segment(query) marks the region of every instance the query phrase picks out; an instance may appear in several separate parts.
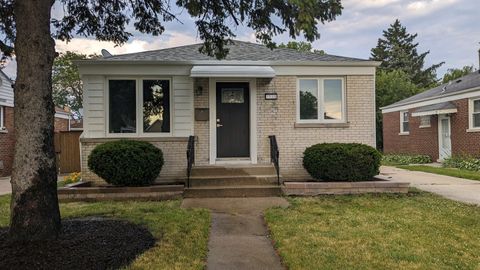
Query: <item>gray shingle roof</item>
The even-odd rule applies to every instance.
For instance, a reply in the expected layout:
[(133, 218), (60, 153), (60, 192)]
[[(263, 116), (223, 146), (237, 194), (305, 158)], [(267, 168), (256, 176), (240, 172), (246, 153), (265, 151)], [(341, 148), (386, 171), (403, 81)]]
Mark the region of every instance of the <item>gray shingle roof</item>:
[(416, 111), (413, 111), (418, 113), (421, 112), (435, 111), (439, 110), (454, 109), (456, 108), (455, 104), (452, 102), (441, 102), (443, 103), (439, 103), (431, 105), (420, 107), (414, 110)]
[(382, 108), (391, 108), (396, 107), (402, 105), (413, 103), (426, 99), (433, 99), (437, 97), (440, 97), (453, 94), (458, 92), (476, 87), (480, 87), (480, 72), (476, 71), (469, 74), (448, 83), (443, 84), (437, 87), (430, 89), (418, 94), (405, 99), (384, 107)]
[[(254, 43), (239, 41), (233, 41), (233, 44), (227, 46), (229, 53), (224, 60), (237, 61), (328, 61), (359, 62), (370, 61), (368, 60), (355, 58), (308, 52), (300, 52), (293, 49), (283, 48), (270, 49), (263, 45)], [(135, 53), (111, 56), (102, 58), (103, 61), (190, 61), (217, 60), (198, 51), (202, 44), (194, 44), (183, 46)]]

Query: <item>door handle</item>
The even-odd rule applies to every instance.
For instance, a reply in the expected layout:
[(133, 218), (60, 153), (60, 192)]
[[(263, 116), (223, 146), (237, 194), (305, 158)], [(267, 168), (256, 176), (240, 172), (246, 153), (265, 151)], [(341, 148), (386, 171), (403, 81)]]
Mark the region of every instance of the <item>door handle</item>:
[(223, 127), (223, 125), (222, 124), (218, 124), (217, 122), (216, 127)]

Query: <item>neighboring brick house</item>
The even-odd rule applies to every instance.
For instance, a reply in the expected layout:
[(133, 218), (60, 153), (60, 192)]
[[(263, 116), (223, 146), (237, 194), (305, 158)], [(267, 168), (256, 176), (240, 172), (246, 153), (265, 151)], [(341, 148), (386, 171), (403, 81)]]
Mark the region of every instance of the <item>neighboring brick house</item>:
[(382, 108), (384, 126), (383, 127), (384, 153), (427, 154), (434, 160), (443, 160), (453, 155), (461, 155), (480, 156), (480, 73), (476, 71), (463, 77)]
[[(15, 140), (14, 125), (13, 120), (14, 122), (14, 97), (11, 79), (4, 73), (0, 69), (0, 177), (7, 176), (11, 174), (13, 160)], [(69, 124), (71, 113), (60, 108), (56, 108), (55, 119), (55, 132), (64, 131), (69, 131)]]
[(77, 61), (84, 85), (84, 122), (81, 140), (82, 174), (84, 180), (102, 181), (87, 168), (87, 158), (94, 147), (100, 143), (121, 138), (127, 138), (147, 141), (162, 149), (164, 154), (165, 164), (161, 171), (159, 180), (185, 179), (187, 162), (185, 154), (189, 136), (195, 136), (195, 166), (271, 166), (269, 135), (276, 135), (280, 152), (280, 170), (284, 180), (309, 177), (302, 165), (303, 151), (309, 146), (323, 142), (355, 142), (375, 146), (375, 72), (378, 62), (353, 58), (305, 52), (282, 48), (271, 49), (259, 44), (237, 41), (229, 46), (229, 54), (225, 60), (219, 60), (199, 53), (200, 44), (115, 56), (106, 54), (103, 58)]

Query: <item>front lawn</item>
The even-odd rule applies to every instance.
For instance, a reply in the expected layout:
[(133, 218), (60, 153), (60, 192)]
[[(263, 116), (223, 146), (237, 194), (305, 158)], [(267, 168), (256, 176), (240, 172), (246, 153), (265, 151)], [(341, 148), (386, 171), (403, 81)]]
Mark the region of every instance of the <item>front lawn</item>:
[(480, 174), (479, 172), (460, 169), (454, 168), (449, 168), (437, 167), (417, 165), (401, 165), (396, 167), (403, 169), (414, 171), (420, 171), (424, 172), (437, 174), (449, 176), (462, 178), (474, 180), (480, 180)]
[[(63, 219), (92, 216), (100, 216), (126, 220), (146, 226), (157, 240), (155, 246), (138, 257), (127, 269), (204, 269), (205, 267), (210, 220), (209, 212), (205, 210), (180, 208), (180, 201), (155, 202), (110, 202), (88, 203), (61, 203), (61, 213)], [(8, 226), (9, 220), (9, 207), (10, 195), (0, 197), (0, 227)]]
[(322, 196), (314, 198), (292, 198), (290, 207), (285, 209), (277, 208), (269, 209), (264, 215), (276, 246), (284, 262), (289, 269), (478, 269), (480, 265), (480, 208), (448, 200), (425, 192), (414, 191), (407, 195), (369, 195), (347, 196)]

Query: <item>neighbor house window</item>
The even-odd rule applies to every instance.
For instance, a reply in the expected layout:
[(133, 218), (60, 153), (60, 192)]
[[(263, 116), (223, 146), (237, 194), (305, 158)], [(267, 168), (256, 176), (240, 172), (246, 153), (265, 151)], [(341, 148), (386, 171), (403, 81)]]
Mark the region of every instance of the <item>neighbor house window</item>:
[(427, 116), (421, 116), (420, 119), (420, 126), (418, 127), (423, 128), (430, 127), (431, 125), (431, 118), (428, 114)]
[(400, 114), (400, 133), (407, 134), (409, 133), (409, 115), (408, 111), (401, 111)]
[(136, 133), (136, 80), (109, 80), (109, 133)]
[(153, 133), (170, 132), (170, 86), (168, 80), (143, 80), (143, 131), (147, 133)]
[(4, 130), (5, 128), (5, 111), (3, 106), (0, 106), (0, 130)]
[(470, 108), (471, 114), (471, 124), (470, 128), (479, 129), (480, 129), (480, 99), (475, 99), (477, 100), (471, 100), (471, 110)]
[(298, 105), (298, 118), (300, 122), (341, 122), (345, 121), (345, 115), (344, 80), (341, 78), (306, 78), (304, 79), (299, 79), (299, 89), (298, 96), (299, 100)]

